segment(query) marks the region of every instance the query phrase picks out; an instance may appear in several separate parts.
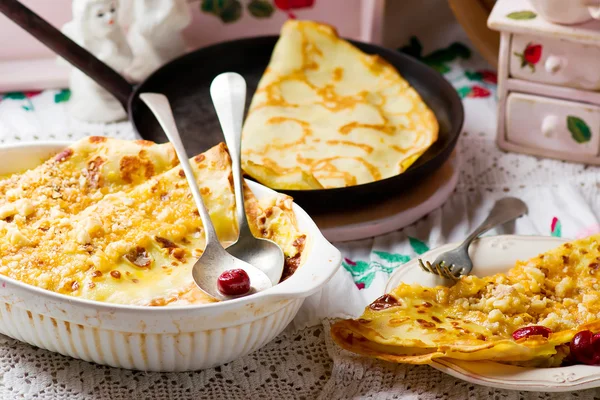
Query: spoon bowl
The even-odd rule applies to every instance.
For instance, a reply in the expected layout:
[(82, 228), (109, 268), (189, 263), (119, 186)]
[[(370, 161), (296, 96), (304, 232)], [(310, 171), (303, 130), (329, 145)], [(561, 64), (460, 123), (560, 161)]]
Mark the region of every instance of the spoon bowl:
[[(259, 269), (244, 261), (229, 254), (223, 247), (219, 241), (208, 211), (205, 206), (197, 184), (195, 176), (188, 159), (175, 123), (173, 115), (168, 99), (164, 95), (155, 93), (144, 93), (139, 96), (148, 106), (157, 119), (175, 150), (190, 187), (191, 192), (201, 218), (205, 234), (206, 245), (203, 253), (194, 265), (192, 271), (193, 278), (197, 286), (208, 295), (218, 300), (226, 300), (255, 293), (269, 288), (273, 286), (269, 277)], [(218, 278), (223, 272), (234, 269), (242, 269), (247, 273), (250, 279), (250, 289), (246, 294), (235, 296), (229, 296), (219, 291), (217, 285)]]
[(255, 237), (250, 230), (244, 205), (243, 186), (241, 167), (241, 141), (242, 127), (246, 94), (246, 82), (240, 74), (228, 72), (220, 74), (212, 81), (210, 89), (211, 96), (225, 139), (232, 161), (232, 167), (233, 181), (236, 200), (236, 211), (239, 228), (238, 240), (226, 249), (228, 253), (246, 262), (263, 271), (271, 281), (272, 285), (276, 285), (281, 279), (284, 267), (284, 254), (280, 246), (271, 240)]

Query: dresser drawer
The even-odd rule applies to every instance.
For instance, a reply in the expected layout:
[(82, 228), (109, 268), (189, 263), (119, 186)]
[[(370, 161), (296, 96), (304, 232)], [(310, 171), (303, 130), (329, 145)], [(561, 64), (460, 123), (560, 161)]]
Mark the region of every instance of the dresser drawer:
[(599, 154), (600, 140), (600, 107), (582, 103), (572, 102), (519, 93), (509, 93), (506, 102), (506, 137), (509, 142), (527, 147), (553, 151), (563, 153), (594, 156)]
[(513, 34), (511, 42), (511, 46), (509, 68), (511, 77), (532, 81), (568, 87), (590, 90), (600, 90), (600, 46), (582, 44), (564, 40), (517, 34)]

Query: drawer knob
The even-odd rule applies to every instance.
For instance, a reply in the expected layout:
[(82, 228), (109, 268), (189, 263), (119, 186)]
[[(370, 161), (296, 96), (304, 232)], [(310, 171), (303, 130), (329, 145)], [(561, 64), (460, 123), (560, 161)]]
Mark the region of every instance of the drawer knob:
[(541, 129), (544, 136), (549, 138), (554, 137), (558, 127), (560, 123), (559, 118), (553, 115), (549, 115), (551, 116), (547, 116), (543, 119)]
[(560, 70), (561, 66), (562, 63), (560, 58), (552, 55), (547, 57), (545, 64), (545, 68), (548, 73), (554, 74)]

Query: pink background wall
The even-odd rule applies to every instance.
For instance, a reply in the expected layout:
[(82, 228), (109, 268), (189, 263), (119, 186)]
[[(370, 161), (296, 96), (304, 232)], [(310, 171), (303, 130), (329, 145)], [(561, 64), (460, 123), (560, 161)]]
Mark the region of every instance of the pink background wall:
[[(233, 23), (224, 24), (216, 16), (200, 12), (200, 1), (191, 1), (190, 6), (193, 12), (193, 21), (186, 31), (185, 36), (191, 47), (195, 48), (216, 42), (246, 36), (252, 36), (279, 32), (282, 23), (287, 19), (287, 15), (278, 9), (270, 18), (262, 19), (253, 18), (245, 9), (242, 18)], [(360, 34), (360, 20), (361, 0), (316, 0), (313, 9), (302, 9), (295, 12), (298, 18), (318, 20), (336, 26), (341, 35), (352, 38), (358, 38)], [(0, 37), (3, 38), (0, 48), (0, 61), (6, 60), (50, 58), (53, 54), (28, 34), (5, 17), (0, 14)], [(21, 0), (21, 2), (33, 9), (41, 16), (59, 28), (71, 18), (71, 0)], [(127, 7), (130, 0), (123, 0), (123, 7)], [(241, 0), (244, 5), (247, 0)]]

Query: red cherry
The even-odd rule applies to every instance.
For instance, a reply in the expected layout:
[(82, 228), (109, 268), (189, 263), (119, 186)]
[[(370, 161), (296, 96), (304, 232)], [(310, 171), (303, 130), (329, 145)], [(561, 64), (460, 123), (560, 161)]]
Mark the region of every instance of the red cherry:
[(240, 269), (233, 269), (224, 272), (220, 275), (217, 281), (217, 287), (220, 292), (226, 295), (241, 295), (247, 293), (250, 289), (250, 279), (248, 275), (244, 270)]
[(542, 53), (542, 46), (537, 44), (529, 44), (525, 49), (523, 55), (524, 59), (530, 64), (534, 65), (540, 61)]
[(518, 340), (532, 336), (536, 335), (537, 336), (542, 336), (546, 338), (553, 332), (549, 328), (542, 326), (526, 326), (518, 329), (513, 332), (512, 336), (514, 340)]
[(595, 335), (589, 330), (585, 330), (577, 333), (573, 338), (570, 344), (570, 350), (571, 354), (575, 360), (581, 363), (592, 365), (597, 364), (600, 359), (596, 354), (593, 343)]

